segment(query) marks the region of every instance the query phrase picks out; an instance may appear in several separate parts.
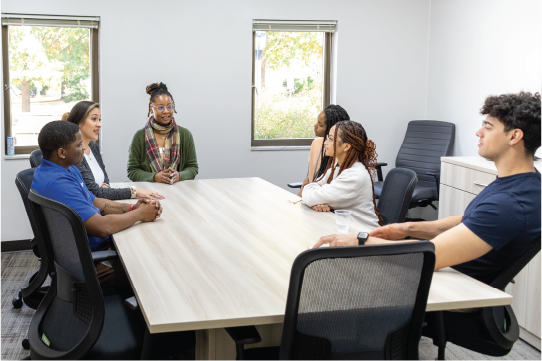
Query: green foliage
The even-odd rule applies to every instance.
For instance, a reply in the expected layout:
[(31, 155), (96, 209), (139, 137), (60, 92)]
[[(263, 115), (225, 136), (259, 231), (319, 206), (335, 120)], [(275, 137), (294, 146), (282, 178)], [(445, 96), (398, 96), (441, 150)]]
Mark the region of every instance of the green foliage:
[(76, 76), (68, 81), (68, 86), (64, 95), (64, 100), (69, 103), (70, 102), (75, 102), (89, 99), (89, 96), (85, 82), (85, 80), (89, 77), (87, 73), (87, 76), (81, 75)]
[(50, 87), (47, 85), (43, 85), (41, 90), (40, 93), (42, 95), (46, 95), (48, 90), (49, 90)]
[(283, 67), (289, 68), (293, 60), (301, 61), (308, 66), (312, 57), (316, 55), (320, 59), (322, 55), (322, 41), (323, 33), (313, 32), (277, 32), (269, 31), (267, 34), (267, 41), (262, 54), (262, 59), (266, 57), (266, 66), (273, 70), (277, 70)]
[[(294, 95), (298, 94), (303, 90), (305, 89), (310, 91), (313, 87), (314, 80), (312, 77), (308, 76), (306, 80), (305, 79), (301, 79), (295, 78), (294, 81), (294, 89), (293, 93)], [(286, 88), (287, 86), (287, 80), (285, 79), (282, 86)]]
[(265, 91), (259, 99), (259, 106), (256, 112), (255, 132), (254, 139), (280, 139), (303, 138), (314, 138), (314, 134), (313, 127), (316, 122), (317, 117), (321, 110), (322, 93), (321, 82), (318, 83), (309, 77), (311, 82), (307, 79), (307, 86), (302, 88), (296, 95), (294, 101), (287, 92), (280, 94), (268, 95)]
[(62, 79), (66, 86), (64, 97), (67, 102), (83, 100), (88, 99), (88, 93), (82, 81), (86, 79), (90, 76), (90, 38), (89, 29), (83, 28), (40, 27), (33, 27), (32, 32), (41, 42), (45, 53), (50, 61), (58, 61), (63, 64), (62, 73), (63, 71)]
[[(68, 101), (87, 100), (89, 96), (84, 81), (90, 77), (90, 51), (89, 46), (90, 38), (89, 29), (81, 28), (9, 26), (10, 43), (10, 70), (14, 75), (12, 83), (16, 85), (20, 85), (21, 80), (39, 81), (43, 84), (47, 84), (61, 72), (61, 79), (66, 88), (65, 95)], [(44, 85), (40, 94), (44, 95), (50, 86)], [(37, 92), (35, 84), (31, 83), (31, 91)]]
[(20, 85), (21, 81), (43, 80), (42, 76), (40, 72), (47, 67), (48, 59), (40, 44), (35, 37), (31, 35), (31, 28), (27, 27), (20, 27), (10, 26), (9, 31), (10, 72), (13, 78), (12, 84)]

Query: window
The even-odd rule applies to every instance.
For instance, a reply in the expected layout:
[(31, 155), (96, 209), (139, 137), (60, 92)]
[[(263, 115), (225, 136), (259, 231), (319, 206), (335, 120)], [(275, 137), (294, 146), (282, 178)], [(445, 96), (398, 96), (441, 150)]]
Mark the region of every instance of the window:
[(42, 127), (48, 122), (61, 119), (62, 115), (70, 110), (76, 102), (83, 100), (99, 101), (98, 84), (98, 30), (99, 18), (83, 17), (46, 16), (10, 14), (2, 14), (2, 39), (4, 94), (4, 137), (14, 137), (15, 154), (27, 154), (38, 148), (37, 138)]
[(285, 21), (253, 20), (253, 64), (252, 95), (252, 146), (289, 146), (310, 145), (314, 137), (313, 128), (318, 115), (330, 102), (331, 42), (336, 25), (336, 21)]

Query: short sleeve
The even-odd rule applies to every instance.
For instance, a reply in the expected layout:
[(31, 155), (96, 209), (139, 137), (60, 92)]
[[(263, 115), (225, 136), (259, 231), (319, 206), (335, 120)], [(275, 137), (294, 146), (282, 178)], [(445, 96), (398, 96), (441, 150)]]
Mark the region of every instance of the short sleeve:
[(496, 250), (498, 250), (524, 232), (525, 226), (525, 215), (523, 209), (516, 199), (507, 194), (502, 193), (498, 193), (488, 197), (481, 202), (472, 210), (468, 216), (463, 218), (462, 223), (470, 230)]
[(44, 196), (65, 204), (72, 208), (80, 217), (83, 222), (94, 215), (99, 213), (99, 210), (93, 204), (88, 202), (85, 196), (87, 192), (90, 193), (92, 203), (95, 197), (86, 187), (83, 181), (80, 185), (72, 179), (61, 177), (55, 180), (56, 184), (54, 188), (48, 186), (44, 191)]

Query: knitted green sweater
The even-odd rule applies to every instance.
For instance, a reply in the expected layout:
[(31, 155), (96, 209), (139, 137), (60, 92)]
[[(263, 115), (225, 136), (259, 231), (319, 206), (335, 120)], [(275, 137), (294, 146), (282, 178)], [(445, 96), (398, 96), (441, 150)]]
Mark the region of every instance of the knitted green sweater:
[[(127, 171), (130, 181), (139, 182), (145, 181), (150, 182), (154, 182), (154, 176), (157, 172), (153, 172), (150, 165), (150, 161), (147, 155), (145, 144), (145, 130), (144, 128), (137, 131), (134, 136), (131, 144), (129, 148), (129, 154)], [(179, 181), (194, 179), (198, 173), (198, 166), (194, 141), (191, 132), (185, 128), (178, 126), (180, 137), (180, 162), (177, 170), (179, 173)]]

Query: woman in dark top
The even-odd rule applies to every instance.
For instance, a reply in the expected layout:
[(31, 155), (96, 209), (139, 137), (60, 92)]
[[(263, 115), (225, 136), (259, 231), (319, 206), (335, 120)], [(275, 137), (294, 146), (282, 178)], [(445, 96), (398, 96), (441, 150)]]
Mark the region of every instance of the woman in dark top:
[(98, 146), (95, 142), (99, 137), (99, 133), (101, 126), (101, 114), (99, 104), (91, 101), (81, 101), (73, 107), (66, 120), (79, 126), (82, 136), (85, 149), (85, 155), (83, 161), (75, 167), (79, 169), (88, 189), (97, 197), (113, 200), (134, 198), (138, 197), (143, 198), (165, 199), (160, 193), (142, 189), (138, 189), (133, 186), (128, 188), (111, 188), (109, 185), (109, 180)]

